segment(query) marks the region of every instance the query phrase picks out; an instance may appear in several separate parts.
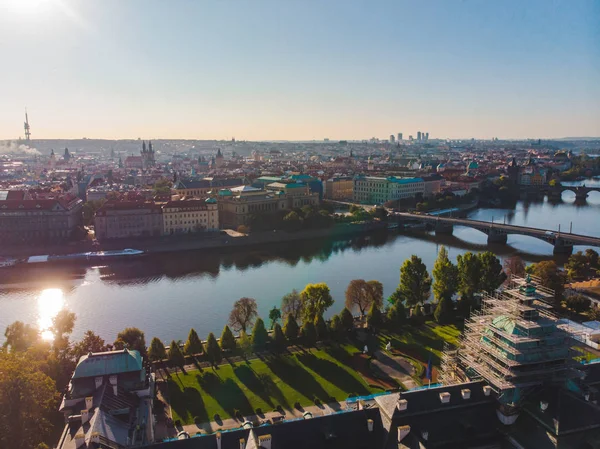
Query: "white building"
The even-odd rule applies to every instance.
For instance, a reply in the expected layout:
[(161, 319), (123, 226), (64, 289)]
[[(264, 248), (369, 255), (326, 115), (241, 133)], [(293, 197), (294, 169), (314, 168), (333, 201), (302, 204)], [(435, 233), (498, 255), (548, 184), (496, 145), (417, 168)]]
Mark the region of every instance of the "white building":
[(219, 217), (216, 199), (210, 198), (205, 200), (190, 200), (168, 201), (162, 208), (163, 213), (164, 235), (215, 231), (219, 230)]
[(382, 204), (388, 201), (414, 197), (418, 194), (423, 195), (425, 190), (425, 181), (421, 178), (376, 177), (360, 175), (354, 178), (353, 197), (355, 202), (367, 204)]

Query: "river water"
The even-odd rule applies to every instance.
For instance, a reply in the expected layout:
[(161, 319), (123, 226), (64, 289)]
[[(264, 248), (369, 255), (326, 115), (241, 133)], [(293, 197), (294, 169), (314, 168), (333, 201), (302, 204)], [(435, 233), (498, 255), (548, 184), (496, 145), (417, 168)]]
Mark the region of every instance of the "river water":
[[(64, 268), (40, 269), (33, 274), (13, 277), (0, 286), (0, 330), (16, 320), (37, 325), (42, 331), (43, 338), (52, 339), (52, 334), (48, 330), (53, 316), (63, 307), (76, 313), (77, 319), (73, 335), (77, 339), (89, 328), (111, 343), (119, 331), (128, 326), (137, 326), (145, 332), (147, 343), (154, 335), (164, 341), (185, 339), (190, 328), (194, 327), (204, 339), (209, 332), (220, 333), (227, 320), (232, 304), (241, 297), (253, 297), (258, 301), (260, 315), (266, 320), (269, 309), (280, 304), (281, 297), (296, 287), (299, 291), (308, 283), (325, 282), (330, 286), (335, 303), (328, 314), (337, 313), (343, 306), (345, 289), (350, 281), (357, 278), (376, 279), (383, 283), (385, 297), (392, 293), (399, 281), (399, 268), (404, 260), (414, 254), (420, 255), (430, 271), (441, 244), (448, 248), (451, 258), (468, 251), (492, 250), (502, 258), (518, 253), (527, 263), (553, 257), (551, 244), (525, 236), (509, 236), (507, 245), (487, 246), (487, 237), (481, 232), (465, 227), (456, 227), (452, 236), (437, 236), (425, 233), (404, 234), (392, 233), (335, 241), (323, 240), (271, 246), (229, 254), (212, 251), (200, 251), (157, 256), (139, 261), (119, 262), (109, 266), (89, 268)], [(592, 192), (584, 205), (576, 204), (574, 192), (564, 192), (561, 203), (519, 201), (514, 209), (480, 209), (470, 213), (469, 218), (556, 230), (567, 232), (571, 226), (574, 233), (600, 237), (600, 192)], [(573, 251), (582, 250), (586, 247), (575, 247)], [(2, 332), (0, 343), (5, 339)]]

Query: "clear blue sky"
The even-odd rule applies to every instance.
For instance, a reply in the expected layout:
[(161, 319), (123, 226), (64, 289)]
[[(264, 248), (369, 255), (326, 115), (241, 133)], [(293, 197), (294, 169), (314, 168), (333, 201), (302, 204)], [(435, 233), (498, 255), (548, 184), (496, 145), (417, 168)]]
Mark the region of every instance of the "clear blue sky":
[(23, 108), (28, 107), (34, 138), (152, 138), (323, 139), (358, 139), (429, 131), (432, 137), (453, 138), (600, 136), (600, 1), (502, 0), (387, 1), (233, 0), (215, 1), (183, 0), (0, 0), (0, 139), (21, 136)]

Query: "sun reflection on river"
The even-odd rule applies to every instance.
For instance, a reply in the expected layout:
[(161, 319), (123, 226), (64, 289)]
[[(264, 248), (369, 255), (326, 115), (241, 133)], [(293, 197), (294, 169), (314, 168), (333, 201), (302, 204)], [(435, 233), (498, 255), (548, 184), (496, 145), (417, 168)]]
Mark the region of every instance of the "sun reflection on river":
[(53, 319), (64, 306), (65, 305), (63, 290), (56, 288), (50, 288), (42, 291), (38, 298), (38, 319), (37, 323), (42, 340), (50, 342), (54, 340), (54, 335), (51, 330)]

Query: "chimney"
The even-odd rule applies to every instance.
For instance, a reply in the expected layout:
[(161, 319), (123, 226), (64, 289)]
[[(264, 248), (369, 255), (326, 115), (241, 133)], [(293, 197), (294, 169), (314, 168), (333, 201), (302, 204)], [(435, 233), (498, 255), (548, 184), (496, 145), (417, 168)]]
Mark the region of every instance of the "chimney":
[(99, 376), (95, 378), (95, 388), (98, 389), (101, 385), (102, 387), (103, 381), (103, 377), (101, 376)]
[(368, 431), (373, 433), (374, 423), (372, 419), (368, 419), (367, 421)]
[(114, 396), (118, 396), (118, 389), (117, 385), (113, 385), (113, 392)]
[(216, 435), (216, 437), (217, 449), (221, 449), (221, 432), (217, 432)]
[(483, 391), (485, 396), (490, 396), (492, 390), (491, 386), (487, 385), (483, 386)]
[(81, 410), (81, 421), (82, 425), (88, 422), (89, 420), (89, 410)]
[(93, 432), (91, 435), (90, 442), (98, 444), (100, 443), (100, 433), (98, 432)]
[(240, 449), (245, 449), (246, 447), (246, 443), (245, 438), (244, 440), (243, 438), (239, 440), (240, 445)]
[(397, 428), (398, 434), (398, 443), (399, 443), (410, 433), (410, 429), (411, 429), (409, 425), (403, 425), (405, 426), (400, 426)]
[(542, 412), (544, 412), (548, 409), (549, 403), (546, 401), (540, 401), (540, 408)]
[(400, 412), (401, 411), (407, 410), (407, 400), (403, 399), (399, 399), (399, 400), (397, 404), (397, 408)]
[(76, 434), (74, 439), (75, 441), (75, 447), (78, 448), (83, 447), (81, 446), (85, 445), (85, 435), (83, 432), (79, 432), (81, 433)]
[(427, 441), (428, 439), (428, 431), (422, 431), (422, 437), (424, 441)]
[(470, 399), (471, 394), (471, 390), (469, 389), (462, 389), (461, 392), (462, 397), (465, 401), (466, 400)]
[(450, 393), (446, 392), (443, 392), (439, 394), (439, 395), (441, 403), (449, 403), (450, 401), (450, 397), (451, 397)]
[(272, 435), (268, 434), (266, 435), (262, 435), (258, 437), (259, 448), (260, 447), (264, 449), (271, 449), (271, 436)]
[(86, 397), (85, 400), (85, 404), (86, 410), (90, 410), (92, 408), (93, 404), (93, 397)]

